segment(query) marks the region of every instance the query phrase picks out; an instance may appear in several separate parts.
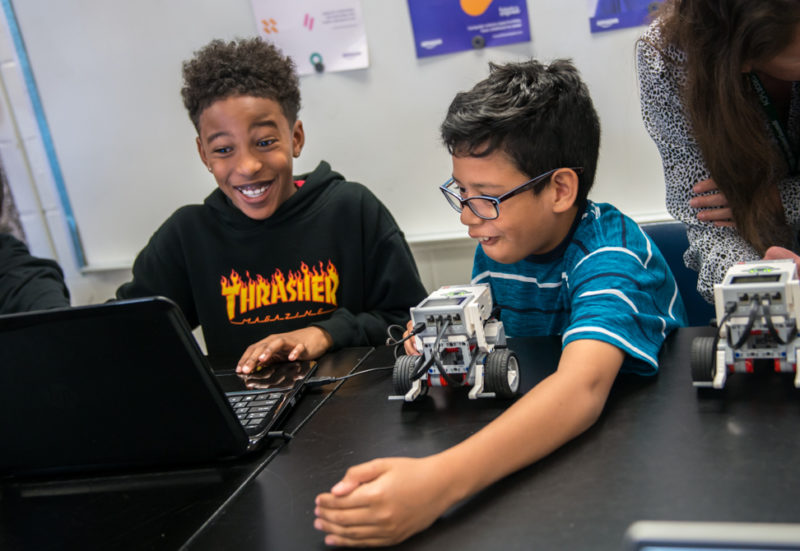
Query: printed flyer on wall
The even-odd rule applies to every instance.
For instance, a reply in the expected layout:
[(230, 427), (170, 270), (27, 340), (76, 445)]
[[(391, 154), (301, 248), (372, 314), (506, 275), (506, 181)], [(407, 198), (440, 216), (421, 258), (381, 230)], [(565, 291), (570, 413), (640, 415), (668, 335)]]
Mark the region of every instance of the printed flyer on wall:
[(360, 0), (295, 0), (280, 2), (265, 0), (251, 0), (260, 35), (277, 46), (295, 61), (299, 75), (306, 75), (315, 73), (361, 69), (369, 66), (367, 42)]
[(530, 28), (526, 0), (424, 0), (408, 0), (409, 7), (415, 42), (416, 54), (419, 58), (473, 49), (530, 41)]
[(590, 18), (590, 24), (591, 32), (594, 33), (649, 24), (651, 15), (659, 7), (663, 0), (597, 0), (595, 5), (594, 16)]

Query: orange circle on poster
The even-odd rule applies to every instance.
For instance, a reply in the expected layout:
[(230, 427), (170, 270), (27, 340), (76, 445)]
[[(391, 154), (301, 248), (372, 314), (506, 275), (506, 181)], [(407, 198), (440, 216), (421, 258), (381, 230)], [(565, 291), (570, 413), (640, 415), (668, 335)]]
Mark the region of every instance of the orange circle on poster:
[(478, 16), (483, 14), (488, 8), (492, 1), (493, 0), (460, 0), (460, 5), (463, 11), (467, 14), (471, 16)]

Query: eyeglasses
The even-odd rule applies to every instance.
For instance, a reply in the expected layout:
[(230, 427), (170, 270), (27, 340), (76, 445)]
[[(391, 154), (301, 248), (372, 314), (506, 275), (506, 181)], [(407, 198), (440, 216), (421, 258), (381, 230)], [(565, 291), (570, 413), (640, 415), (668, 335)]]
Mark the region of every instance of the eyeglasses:
[[(529, 180), (498, 197), (480, 195), (466, 198), (462, 198), (459, 184), (452, 178), (448, 179), (445, 183), (441, 185), (440, 189), (450, 205), (458, 212), (462, 212), (465, 203), (475, 215), (486, 220), (498, 219), (500, 203), (534, 187), (548, 178), (560, 168), (557, 168), (544, 173)], [(583, 173), (583, 167), (568, 167), (579, 175)]]

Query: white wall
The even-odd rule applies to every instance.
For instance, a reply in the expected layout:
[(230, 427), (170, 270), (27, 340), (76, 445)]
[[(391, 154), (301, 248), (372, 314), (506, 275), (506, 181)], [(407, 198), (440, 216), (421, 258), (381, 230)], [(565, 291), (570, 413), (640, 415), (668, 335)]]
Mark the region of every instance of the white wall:
[[(88, 258), (89, 272), (78, 270), (52, 180), (6, 32), (0, 38), (0, 70), (4, 92), (0, 109), (0, 153), (34, 253), (57, 258), (66, 269), (75, 304), (105, 300), (129, 274), (130, 262), (155, 229), (180, 204), (201, 202), (215, 184), (196, 157), (194, 132), (180, 102), (180, 63), (210, 39), (255, 35), (249, 0), (142, 0), (135, 2), (100, 0), (16, 0), (14, 4)], [(401, 0), (362, 0), (372, 65), (366, 70), (308, 76), (301, 79), (307, 144), (295, 172), (311, 169), (323, 158), (350, 179), (365, 183), (389, 206), (411, 242), (427, 287), (468, 280), (473, 245), (458, 238), (465, 233), (436, 188), (450, 173), (449, 157), (438, 142), (438, 126), (453, 95), (487, 75), (487, 62), (537, 57), (545, 61), (558, 57), (573, 57), (592, 91), (604, 130), (594, 199), (613, 203), (640, 220), (666, 219), (660, 160), (640, 121), (634, 62), (634, 41), (642, 28), (593, 35), (589, 34), (589, 0), (528, 0), (533, 42), (417, 60), (406, 2)]]

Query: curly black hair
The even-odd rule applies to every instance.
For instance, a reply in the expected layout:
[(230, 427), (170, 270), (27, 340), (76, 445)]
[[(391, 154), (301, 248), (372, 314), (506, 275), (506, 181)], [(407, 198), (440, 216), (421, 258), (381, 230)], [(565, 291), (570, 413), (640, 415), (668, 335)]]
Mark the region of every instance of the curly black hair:
[(562, 167), (583, 167), (584, 171), (579, 180), (578, 202), (586, 198), (593, 183), (598, 158), (600, 138), (600, 124), (586, 85), (582, 81), (578, 71), (570, 60), (558, 59), (547, 65), (532, 59), (527, 61), (502, 65), (491, 63), (489, 77), (478, 83), (470, 90), (456, 95), (441, 126), (441, 137), (451, 155), (483, 157), (498, 149), (505, 152), (519, 171), (531, 178), (552, 169)]
[(184, 86), (181, 91), (184, 104), (195, 127), (199, 129), (199, 118), (202, 112), (215, 101), (234, 96), (250, 96), (270, 99), (276, 101), (291, 124), (295, 123), (300, 106), (299, 84), (294, 62), (273, 45), (259, 38), (249, 38), (227, 42), (216, 39), (194, 53), (194, 57), (183, 63)]

